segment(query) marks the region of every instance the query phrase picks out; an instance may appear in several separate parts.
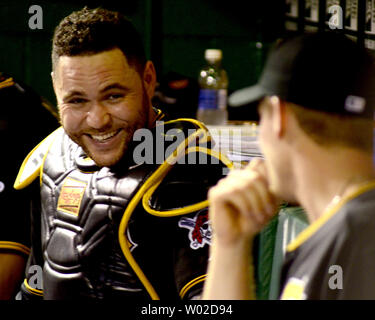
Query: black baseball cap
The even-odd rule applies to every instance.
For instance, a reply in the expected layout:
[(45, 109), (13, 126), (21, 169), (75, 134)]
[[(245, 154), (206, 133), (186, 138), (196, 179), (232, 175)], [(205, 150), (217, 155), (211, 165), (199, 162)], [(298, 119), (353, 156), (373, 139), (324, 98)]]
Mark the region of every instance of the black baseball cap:
[(375, 104), (375, 73), (373, 57), (367, 50), (343, 34), (327, 31), (299, 36), (276, 42), (269, 54), (260, 78), (256, 85), (235, 91), (229, 98), (229, 106), (239, 106), (260, 100), (266, 96), (276, 95), (285, 101), (294, 103), (306, 108), (339, 114), (354, 115), (367, 118), (372, 118)]

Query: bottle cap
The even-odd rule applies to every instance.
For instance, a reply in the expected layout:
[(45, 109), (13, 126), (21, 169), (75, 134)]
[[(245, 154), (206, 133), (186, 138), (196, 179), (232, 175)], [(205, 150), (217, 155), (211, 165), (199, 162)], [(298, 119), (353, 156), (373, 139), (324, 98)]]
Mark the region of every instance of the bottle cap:
[(222, 50), (218, 49), (206, 49), (205, 52), (205, 59), (209, 61), (214, 61), (221, 60), (222, 58)]

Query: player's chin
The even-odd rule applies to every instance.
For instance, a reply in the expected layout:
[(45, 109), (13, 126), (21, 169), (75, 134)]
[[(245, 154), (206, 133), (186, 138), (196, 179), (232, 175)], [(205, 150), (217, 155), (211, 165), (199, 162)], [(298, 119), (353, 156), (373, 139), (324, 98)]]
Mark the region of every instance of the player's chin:
[(270, 179), (269, 182), (268, 186), (268, 190), (271, 194), (277, 198), (279, 197), (283, 197), (284, 195), (284, 191), (285, 191), (282, 187), (278, 182), (279, 181), (275, 181), (275, 179)]
[(274, 183), (269, 185), (269, 190), (273, 197), (273, 199), (276, 205), (280, 205), (281, 203), (286, 201), (287, 202), (293, 203), (296, 201), (294, 196), (290, 191), (287, 186), (283, 185), (279, 185), (276, 183)]
[(92, 158), (96, 164), (100, 167), (111, 167), (118, 163), (122, 157), (122, 155), (106, 156), (108, 155), (94, 155), (90, 158)]
[(101, 167), (111, 167), (115, 165), (122, 159), (128, 148), (128, 143), (125, 142), (127, 141), (121, 141), (121, 142), (117, 147), (105, 150), (97, 150), (94, 148), (87, 148), (87, 152), (91, 159), (93, 159), (96, 164)]

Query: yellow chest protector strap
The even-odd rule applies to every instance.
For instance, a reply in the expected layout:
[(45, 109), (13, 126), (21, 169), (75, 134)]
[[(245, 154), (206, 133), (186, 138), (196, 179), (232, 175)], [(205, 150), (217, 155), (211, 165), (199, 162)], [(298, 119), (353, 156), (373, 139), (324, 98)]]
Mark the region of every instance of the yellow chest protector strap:
[(57, 136), (63, 130), (62, 126), (49, 135), (32, 150), (27, 156), (23, 162), (17, 176), (14, 184), (14, 188), (18, 190), (22, 189), (26, 187), (32, 183), (39, 175), (45, 158), (51, 145)]
[[(126, 259), (153, 300), (159, 300), (159, 297), (155, 290), (132, 255), (126, 236), (126, 230), (131, 216), (139, 202), (142, 201), (145, 210), (151, 214), (163, 217), (182, 215), (207, 206), (208, 202), (207, 200), (183, 209), (179, 209), (165, 212), (156, 211), (151, 209), (148, 204), (148, 200), (164, 178), (169, 172), (178, 159), (193, 150), (189, 147), (198, 137), (200, 141), (208, 141), (209, 138), (206, 129), (202, 127), (192, 134), (176, 148), (176, 149), (160, 166), (141, 187), (129, 203), (123, 214), (118, 231), (118, 236), (121, 249)], [(231, 162), (225, 158), (224, 162), (229, 168), (233, 168)], [(211, 153), (217, 157), (223, 159), (222, 155)], [(201, 151), (198, 149), (194, 148), (194, 151)]]

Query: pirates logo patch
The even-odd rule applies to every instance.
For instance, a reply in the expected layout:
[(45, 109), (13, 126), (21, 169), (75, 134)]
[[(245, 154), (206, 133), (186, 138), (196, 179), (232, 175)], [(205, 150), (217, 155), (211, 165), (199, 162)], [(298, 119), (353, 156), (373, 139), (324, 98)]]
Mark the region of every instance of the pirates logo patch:
[(208, 219), (208, 209), (203, 209), (196, 214), (194, 218), (183, 217), (179, 220), (178, 225), (179, 227), (188, 229), (189, 233), (188, 235), (190, 242), (190, 247), (195, 250), (204, 247), (207, 243), (207, 245), (211, 245), (212, 231), (211, 225)]

